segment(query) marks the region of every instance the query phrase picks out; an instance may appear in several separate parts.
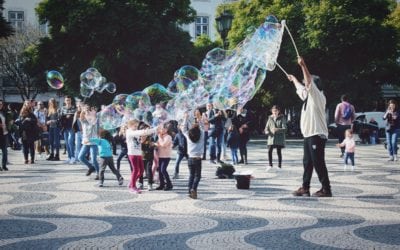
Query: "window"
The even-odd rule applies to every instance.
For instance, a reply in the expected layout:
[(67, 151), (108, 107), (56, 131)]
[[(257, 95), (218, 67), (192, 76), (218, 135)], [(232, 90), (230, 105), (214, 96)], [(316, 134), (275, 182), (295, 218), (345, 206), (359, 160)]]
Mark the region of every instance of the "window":
[(205, 16), (198, 16), (197, 18), (196, 16), (195, 29), (195, 35), (196, 37), (201, 35), (204, 34), (209, 35), (209, 18)]
[(9, 11), (8, 14), (8, 22), (10, 22), (13, 27), (17, 30), (21, 30), (24, 26), (24, 20), (25, 22), (24, 13), (23, 11)]

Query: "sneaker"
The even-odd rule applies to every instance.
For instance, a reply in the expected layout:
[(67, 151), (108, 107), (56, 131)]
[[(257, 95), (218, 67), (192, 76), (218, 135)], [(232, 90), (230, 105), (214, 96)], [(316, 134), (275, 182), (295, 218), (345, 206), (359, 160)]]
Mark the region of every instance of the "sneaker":
[(311, 196), (316, 197), (332, 197), (332, 194), (330, 190), (327, 190), (323, 188), (320, 189), (320, 190), (312, 194), (314, 195)]
[(218, 163), (214, 160), (210, 160), (210, 164), (216, 164)]
[(30, 162), (28, 160), (24, 160), (24, 164), (28, 164)]
[(305, 196), (309, 197), (310, 195), (309, 189), (308, 188), (300, 187), (300, 188), (292, 193), (295, 196)]
[(140, 183), (139, 185), (139, 189), (142, 190), (144, 189), (144, 187), (143, 183)]
[(153, 188), (152, 184), (148, 184), (148, 191), (152, 191), (153, 189)]
[(30, 160), (29, 163), (30, 164), (35, 164), (34, 160)]
[(5, 165), (2, 169), (2, 170), (7, 171), (9, 170)]
[(103, 187), (103, 182), (100, 181), (98, 184), (99, 187)]
[(197, 191), (195, 190), (191, 190), (189, 196), (189, 197), (193, 199), (197, 199)]
[(96, 178), (95, 176), (94, 180), (99, 180), (100, 179), (98, 174), (97, 176), (96, 174)]
[(90, 176), (95, 170), (95, 168), (89, 168), (86, 174), (86, 176)]
[(58, 155), (57, 155), (51, 160), (54, 161), (60, 161), (60, 159)]
[(172, 190), (173, 189), (173, 185), (171, 184), (172, 185), (168, 185), (162, 190), (167, 191)]
[(266, 169), (267, 172), (271, 170), (272, 168), (272, 166), (267, 166)]
[(68, 160), (63, 161), (63, 164), (69, 164), (70, 163), (70, 159), (66, 159)]
[(75, 159), (76, 158), (72, 157), (69, 162), (69, 164), (75, 164)]
[(134, 187), (133, 188), (129, 188), (129, 192), (136, 194), (140, 194), (141, 192), (141, 191)]
[(159, 186), (154, 190), (163, 190), (164, 188), (164, 186)]
[(388, 161), (394, 161), (394, 157), (391, 155)]
[(54, 155), (52, 154), (51, 154), (45, 159), (48, 161), (52, 161), (54, 159)]
[(394, 155), (394, 159), (392, 160), (397, 161), (398, 161), (398, 159), (397, 155)]
[(345, 172), (347, 168), (347, 164), (345, 164), (343, 168), (344, 170)]
[(123, 185), (124, 180), (123, 177), (120, 177), (118, 180), (118, 182), (119, 186)]
[(351, 167), (351, 171), (354, 171), (355, 170), (355, 166), (353, 164)]

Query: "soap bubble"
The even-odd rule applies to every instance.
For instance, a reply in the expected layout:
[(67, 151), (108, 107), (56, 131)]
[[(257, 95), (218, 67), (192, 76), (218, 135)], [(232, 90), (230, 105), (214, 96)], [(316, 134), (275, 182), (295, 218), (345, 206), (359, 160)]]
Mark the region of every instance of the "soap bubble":
[(50, 87), (54, 89), (61, 89), (64, 85), (64, 81), (63, 77), (58, 71), (52, 70), (48, 72), (47, 71), (46, 78), (47, 82)]

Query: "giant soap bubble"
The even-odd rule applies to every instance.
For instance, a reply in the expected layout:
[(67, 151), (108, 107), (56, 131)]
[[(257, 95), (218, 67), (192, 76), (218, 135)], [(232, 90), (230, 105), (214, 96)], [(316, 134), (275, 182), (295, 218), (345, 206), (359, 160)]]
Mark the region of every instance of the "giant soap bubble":
[[(153, 84), (142, 90), (129, 95), (117, 95), (112, 105), (118, 112), (114, 113), (116, 117), (113, 122), (105, 118), (113, 116), (112, 110), (106, 110), (101, 121), (108, 124), (102, 127), (116, 127), (118, 122), (123, 123), (131, 119), (139, 119), (155, 126), (173, 120), (181, 120), (188, 113), (192, 113), (196, 108), (204, 106), (208, 103), (213, 103), (218, 109), (234, 109), (242, 107), (252, 99), (266, 78), (267, 72), (275, 68), (285, 26), (283, 20), (280, 24), (275, 16), (268, 16), (258, 28), (253, 30), (237, 47), (231, 50), (216, 48), (208, 52), (203, 61), (200, 69), (190, 65), (186, 65), (176, 70), (167, 88), (158, 83)], [(89, 79), (98, 77), (96, 71), (88, 69), (81, 77), (86, 95), (87, 87), (95, 91), (103, 89), (111, 92), (101, 84), (102, 80), (90, 83)], [(124, 119), (119, 119), (122, 113)]]

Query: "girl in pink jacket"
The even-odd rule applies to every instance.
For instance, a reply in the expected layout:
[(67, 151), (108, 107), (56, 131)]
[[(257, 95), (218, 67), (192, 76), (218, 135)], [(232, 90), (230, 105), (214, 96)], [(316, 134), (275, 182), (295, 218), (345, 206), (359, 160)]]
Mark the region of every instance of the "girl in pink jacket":
[(159, 160), (159, 165), (158, 169), (160, 186), (155, 189), (158, 190), (162, 190), (167, 191), (172, 189), (173, 187), (168, 173), (167, 170), (168, 165), (171, 158), (173, 142), (172, 141), (172, 137), (167, 133), (168, 129), (164, 127), (160, 129), (158, 136), (158, 140), (156, 144), (158, 150)]

